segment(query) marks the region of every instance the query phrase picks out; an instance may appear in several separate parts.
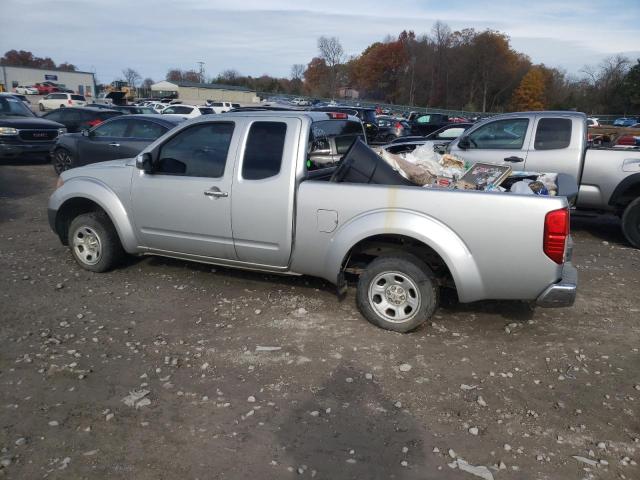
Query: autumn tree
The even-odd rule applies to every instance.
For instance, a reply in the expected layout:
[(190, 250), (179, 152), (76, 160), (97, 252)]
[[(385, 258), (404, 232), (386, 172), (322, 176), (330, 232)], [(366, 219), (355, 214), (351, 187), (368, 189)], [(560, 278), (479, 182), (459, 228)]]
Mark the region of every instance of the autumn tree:
[(328, 69), (329, 77), (329, 90), (332, 97), (335, 97), (337, 89), (337, 83), (339, 72), (339, 68), (344, 59), (344, 51), (342, 45), (337, 37), (329, 37), (321, 36), (318, 40), (318, 49), (320, 53), (320, 57), (325, 63)]
[(523, 78), (513, 95), (511, 103), (513, 111), (519, 111), (542, 110), (545, 108), (545, 76), (539, 67), (532, 67), (529, 71)]
[(623, 84), (623, 91), (629, 102), (629, 110), (635, 113), (640, 113), (640, 59), (638, 59), (636, 64), (631, 68), (629, 70), (625, 77)]
[(40, 57), (34, 56), (32, 52), (23, 50), (8, 50), (0, 60), (0, 65), (15, 66), (29, 67), (45, 69), (58, 69), (66, 71), (76, 71), (77, 67), (70, 63), (64, 62), (56, 66), (55, 62), (49, 57)]
[(305, 86), (309, 93), (313, 95), (326, 96), (330, 94), (330, 82), (329, 78), (331, 74), (329, 68), (324, 59), (315, 56), (308, 64), (304, 74)]
[(62, 62), (64, 63), (58, 64), (57, 68), (60, 70), (72, 72), (78, 71), (76, 66), (72, 64), (67, 62)]

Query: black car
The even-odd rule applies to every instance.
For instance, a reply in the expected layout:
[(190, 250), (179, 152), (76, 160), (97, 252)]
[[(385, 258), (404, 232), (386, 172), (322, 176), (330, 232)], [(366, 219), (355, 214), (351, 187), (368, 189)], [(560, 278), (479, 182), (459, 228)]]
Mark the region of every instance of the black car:
[(55, 170), (58, 174), (71, 168), (98, 162), (116, 159), (134, 157), (148, 145), (170, 130), (183, 120), (180, 118), (157, 115), (122, 115), (110, 119), (89, 130), (85, 130), (81, 133), (74, 133), (60, 136), (52, 151), (53, 165)]
[(344, 113), (356, 116), (360, 119), (365, 129), (367, 140), (370, 143), (375, 141), (378, 135), (378, 127), (375, 113), (375, 109), (371, 108), (343, 106), (323, 106), (321, 107), (312, 107), (313, 111), (333, 112)]
[(377, 136), (377, 140), (386, 143), (392, 142), (397, 139), (401, 139), (407, 137), (411, 132), (411, 127), (408, 121), (389, 116), (378, 116), (377, 119), (378, 132)]
[(411, 125), (411, 131), (412, 135), (416, 135), (425, 136), (451, 123), (448, 115), (437, 113), (428, 113), (416, 114), (416, 112), (412, 112), (409, 117), (409, 121)]
[(124, 115), (119, 111), (111, 109), (109, 110), (90, 107), (66, 107), (54, 110), (42, 116), (44, 118), (61, 123), (66, 126), (68, 133), (76, 133), (96, 126), (108, 119), (117, 116)]
[(0, 93), (0, 158), (4, 159), (13, 158), (24, 158), (29, 157), (48, 158), (49, 152), (59, 135), (66, 132), (64, 125), (48, 120), (39, 118), (17, 98), (11, 94)]
[(112, 109), (119, 111), (125, 114), (159, 114), (154, 109), (150, 107), (142, 106), (126, 105), (128, 106), (113, 106)]

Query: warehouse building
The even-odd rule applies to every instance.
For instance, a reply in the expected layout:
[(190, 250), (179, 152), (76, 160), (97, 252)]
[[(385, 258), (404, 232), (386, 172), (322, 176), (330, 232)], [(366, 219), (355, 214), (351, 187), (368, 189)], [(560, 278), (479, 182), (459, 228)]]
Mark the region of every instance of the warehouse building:
[(14, 66), (0, 66), (0, 82), (6, 91), (11, 91), (18, 86), (29, 86), (47, 81), (55, 83), (61, 87), (89, 97), (95, 96), (96, 88), (94, 74), (90, 72), (83, 72), (77, 71), (73, 72), (54, 69), (44, 69), (28, 67)]
[(260, 102), (256, 92), (244, 87), (218, 84), (211, 84), (182, 81), (176, 82), (162, 81), (152, 85), (151, 88), (154, 97), (160, 98), (165, 97), (170, 97), (177, 98), (187, 104), (203, 104), (206, 100), (219, 101), (225, 101), (243, 104), (248, 104)]

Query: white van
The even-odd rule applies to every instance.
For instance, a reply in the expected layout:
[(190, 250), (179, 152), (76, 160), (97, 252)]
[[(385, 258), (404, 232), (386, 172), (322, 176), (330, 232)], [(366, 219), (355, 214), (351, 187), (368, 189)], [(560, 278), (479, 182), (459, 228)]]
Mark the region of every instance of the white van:
[(87, 104), (86, 98), (83, 95), (68, 93), (55, 92), (48, 95), (38, 101), (38, 107), (40, 111), (50, 110), (67, 107), (78, 106), (86, 106)]

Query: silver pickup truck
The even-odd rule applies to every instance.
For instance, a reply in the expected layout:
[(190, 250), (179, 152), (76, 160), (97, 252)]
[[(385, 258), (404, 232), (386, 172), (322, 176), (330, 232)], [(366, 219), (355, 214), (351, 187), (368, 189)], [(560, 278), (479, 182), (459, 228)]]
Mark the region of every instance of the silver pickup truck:
[(603, 148), (587, 147), (587, 115), (575, 112), (524, 112), (496, 116), (474, 126), (449, 145), (449, 151), (471, 162), (483, 161), (493, 163), (506, 162), (516, 170), (566, 173), (574, 177), (579, 183), (579, 192), (576, 203), (577, 209), (611, 212), (621, 217), (623, 231), (627, 239), (633, 246), (640, 248), (640, 149)]
[(83, 268), (100, 273), (114, 267), (124, 254), (164, 256), (250, 270), (321, 277), (346, 292), (345, 273), (358, 275), (357, 304), (364, 316), (377, 326), (400, 332), (410, 331), (427, 320), (437, 308), (440, 288), (453, 286), (461, 303), (487, 299), (518, 299), (549, 307), (569, 306), (574, 302), (577, 280), (576, 269), (572, 266), (567, 198), (419, 188), (411, 185), (377, 157), (370, 163), (372, 151), (362, 142), (365, 133), (359, 120), (343, 113), (291, 112), (241, 112), (201, 117), (178, 126), (145, 149), (136, 159), (115, 160), (64, 171), (49, 203), (49, 220), (52, 228)]

